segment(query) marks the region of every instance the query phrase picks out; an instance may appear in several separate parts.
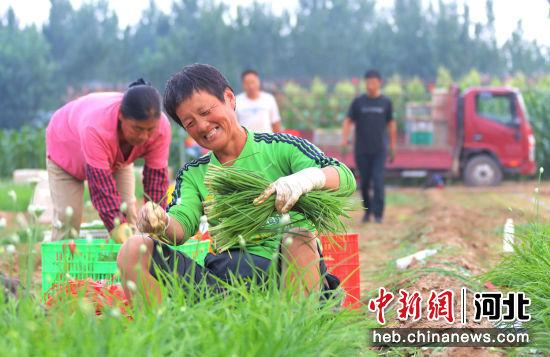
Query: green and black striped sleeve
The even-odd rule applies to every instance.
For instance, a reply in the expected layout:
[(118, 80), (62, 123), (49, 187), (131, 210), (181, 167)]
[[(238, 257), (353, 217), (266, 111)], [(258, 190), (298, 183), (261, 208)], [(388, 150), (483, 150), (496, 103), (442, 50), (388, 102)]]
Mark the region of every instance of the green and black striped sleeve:
[(274, 157), (278, 160), (280, 165), (289, 169), (289, 174), (295, 173), (309, 167), (317, 167), (322, 168), (330, 166), (335, 167), (339, 174), (340, 182), (339, 192), (344, 195), (349, 196), (355, 192), (356, 188), (356, 182), (352, 172), (346, 165), (331, 157), (326, 156), (320, 149), (305, 139), (282, 133), (272, 134), (255, 133), (255, 141), (264, 141), (272, 144), (277, 153)]

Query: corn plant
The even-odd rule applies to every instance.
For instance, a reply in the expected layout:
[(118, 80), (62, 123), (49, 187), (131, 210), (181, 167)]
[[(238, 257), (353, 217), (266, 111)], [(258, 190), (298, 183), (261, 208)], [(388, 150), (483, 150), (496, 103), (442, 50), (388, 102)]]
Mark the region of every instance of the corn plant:
[(530, 121), (533, 128), (536, 141), (536, 158), (538, 166), (550, 168), (550, 91), (540, 91), (532, 89), (523, 93), (527, 110), (529, 113)]

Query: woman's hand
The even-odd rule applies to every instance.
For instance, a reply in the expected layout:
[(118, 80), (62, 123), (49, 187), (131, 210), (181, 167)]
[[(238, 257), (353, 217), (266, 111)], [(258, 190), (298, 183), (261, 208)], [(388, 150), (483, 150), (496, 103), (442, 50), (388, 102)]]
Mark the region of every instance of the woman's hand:
[(169, 223), (169, 219), (168, 215), (163, 208), (159, 205), (151, 201), (147, 201), (141, 209), (138, 215), (137, 226), (138, 230), (143, 233), (147, 233), (159, 237), (163, 236)]
[(326, 176), (322, 169), (314, 167), (310, 167), (288, 176), (281, 177), (267, 187), (261, 195), (254, 200), (254, 204), (258, 205), (264, 202), (274, 193), (276, 194), (275, 206), (278, 212), (285, 213), (290, 210), (302, 195), (315, 189), (320, 189), (324, 187), (326, 182)]

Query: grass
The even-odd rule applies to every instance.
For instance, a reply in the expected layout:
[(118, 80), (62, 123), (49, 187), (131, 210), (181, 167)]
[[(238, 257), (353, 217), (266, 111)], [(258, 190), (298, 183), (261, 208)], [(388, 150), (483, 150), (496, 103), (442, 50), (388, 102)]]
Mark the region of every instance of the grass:
[[(38, 285), (32, 284), (31, 269), (20, 269), (21, 287), (16, 297), (6, 295), (0, 288), (0, 351), (9, 351), (9, 355), (26, 356), (113, 356), (128, 355), (141, 356), (162, 355), (195, 356), (199, 355), (244, 356), (310, 356), (363, 355), (368, 349), (368, 328), (375, 326), (362, 310), (350, 310), (340, 309), (336, 300), (321, 302), (318, 295), (306, 297), (293, 295), (290, 290), (282, 290), (273, 284), (268, 286), (248, 285), (242, 282), (226, 286), (224, 295), (205, 292), (205, 286), (200, 285), (194, 289), (171, 288), (172, 284), (163, 286), (163, 303), (151, 306), (135, 295), (133, 308), (122, 305), (104, 308), (102, 316), (96, 316), (94, 305), (81, 294), (64, 298), (47, 309), (42, 304)], [(28, 244), (17, 244), (20, 266), (33, 267), (35, 255), (26, 253), (38, 238), (38, 232), (32, 229), (33, 221), (31, 225), (31, 235)], [(1, 258), (13, 258), (7, 252)]]
[(88, 303), (81, 299), (65, 302), (63, 307), (45, 311), (32, 299), (27, 298), (16, 301), (0, 302), (0, 351), (9, 351), (13, 355), (67, 356), (76, 355), (95, 356), (143, 355), (214, 356), (274, 356), (289, 355), (296, 356), (317, 355), (321, 356), (356, 355), (367, 349), (367, 334), (368, 322), (360, 312), (344, 310), (336, 313), (330, 305), (323, 306), (312, 299), (294, 299), (275, 290), (269, 292), (249, 291), (242, 286), (236, 286), (223, 296), (211, 296), (193, 304), (181, 293), (157, 307), (134, 312), (132, 320), (127, 319), (117, 309), (107, 310), (103, 316), (97, 317)]
[(386, 194), (385, 201), (386, 205), (391, 206), (413, 206), (419, 202), (421, 195), (408, 193), (393, 192), (389, 189)]
[[(0, 211), (19, 212), (26, 211), (29, 204), (32, 198), (34, 190), (34, 184), (18, 184), (8, 181), (0, 181)], [(11, 191), (15, 192), (16, 196), (15, 202), (10, 194)]]
[(498, 265), (488, 272), (480, 276), (480, 280), (489, 280), (495, 285), (504, 290), (516, 292), (523, 292), (532, 301), (527, 311), (531, 319), (522, 325), (529, 330), (532, 344), (543, 353), (550, 354), (550, 223), (542, 224), (540, 213), (540, 184), (544, 170), (541, 166), (539, 170), (539, 183), (535, 191), (535, 204), (536, 220), (530, 224), (516, 227), (515, 241), (513, 247), (513, 252), (506, 254)]
[(513, 253), (504, 256), (502, 261), (492, 270), (481, 276), (481, 280), (489, 280), (498, 287), (509, 291), (525, 292), (526, 296), (531, 299), (531, 305), (528, 309), (532, 319), (524, 325), (529, 329), (537, 347), (546, 353), (550, 353), (550, 225), (531, 224), (526, 226), (516, 226), (516, 240)]

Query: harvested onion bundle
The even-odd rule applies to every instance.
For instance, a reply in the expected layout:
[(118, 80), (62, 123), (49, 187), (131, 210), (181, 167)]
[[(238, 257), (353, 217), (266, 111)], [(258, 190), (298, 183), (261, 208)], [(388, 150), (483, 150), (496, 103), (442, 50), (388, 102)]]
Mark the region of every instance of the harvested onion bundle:
[[(262, 203), (256, 206), (253, 202), (265, 189), (271, 182), (251, 171), (233, 166), (229, 167), (223, 167), (210, 165), (205, 178), (205, 183), (209, 191), (210, 197), (205, 203), (205, 212), (212, 225), (209, 232), (213, 239), (214, 247), (217, 251), (224, 251), (231, 247), (246, 244), (256, 244), (267, 238), (271, 238), (283, 231), (287, 222), (281, 222), (274, 224), (266, 224), (267, 220), (276, 215), (275, 202), (275, 193)], [(302, 195), (291, 210), (302, 214), (305, 220), (310, 221), (315, 227), (319, 234), (331, 235), (345, 232), (346, 226), (341, 217), (350, 218), (348, 213), (352, 208), (348, 197), (340, 195), (337, 191), (317, 190)]]

